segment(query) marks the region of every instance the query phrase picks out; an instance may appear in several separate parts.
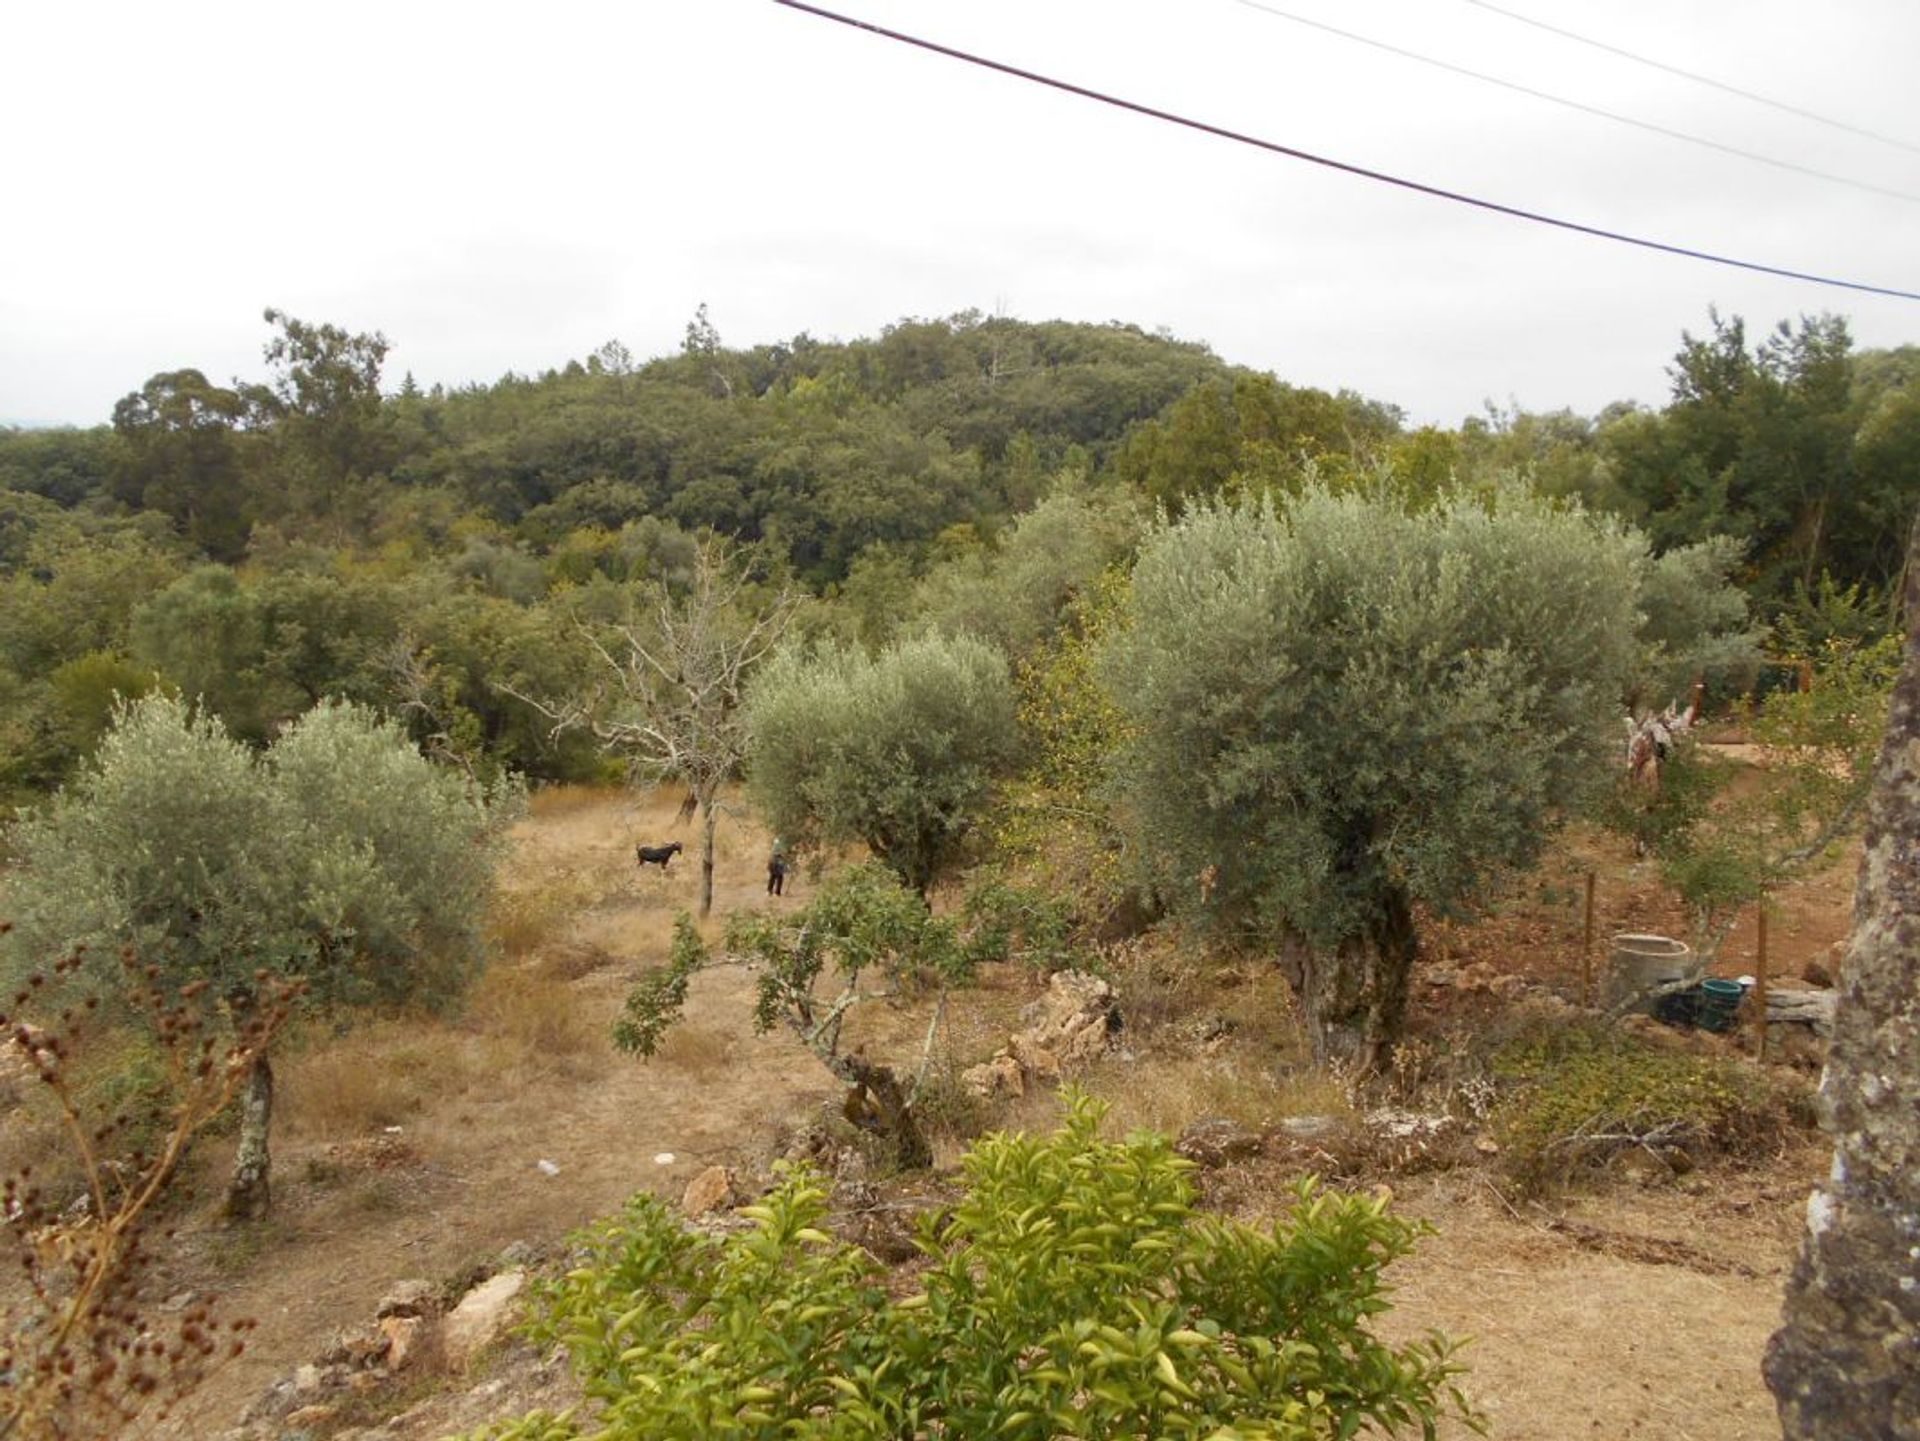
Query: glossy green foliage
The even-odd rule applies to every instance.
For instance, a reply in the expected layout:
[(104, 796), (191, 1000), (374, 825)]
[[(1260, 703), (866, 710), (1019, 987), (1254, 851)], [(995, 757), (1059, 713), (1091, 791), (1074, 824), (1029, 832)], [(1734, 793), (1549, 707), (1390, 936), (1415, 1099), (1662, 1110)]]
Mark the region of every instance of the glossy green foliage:
[(1433, 1437), (1444, 1417), (1481, 1424), (1452, 1383), (1462, 1370), (1444, 1336), (1390, 1346), (1372, 1332), (1389, 1303), (1382, 1268), (1411, 1249), (1420, 1228), (1389, 1213), (1385, 1196), (1354, 1197), (1302, 1182), (1285, 1216), (1262, 1227), (1198, 1216), (1187, 1167), (1163, 1138), (1142, 1134), (1114, 1143), (1099, 1138), (1100, 1106), (1080, 1096), (1064, 1129), (1052, 1136), (998, 1135), (977, 1143), (964, 1161), (964, 1197), (924, 1220), (918, 1242), (927, 1259), (912, 1294), (900, 1298), (865, 1252), (835, 1242), (823, 1229), (828, 1195), (807, 1171), (793, 1173), (745, 1214), (754, 1229), (723, 1238), (690, 1234), (650, 1196), (583, 1236), (583, 1264), (545, 1289), (536, 1339), (565, 1344), (597, 1414), (530, 1417), (479, 1433), (497, 1441), (783, 1438), (968, 1438), (1235, 1441), (1333, 1441), (1365, 1432)]

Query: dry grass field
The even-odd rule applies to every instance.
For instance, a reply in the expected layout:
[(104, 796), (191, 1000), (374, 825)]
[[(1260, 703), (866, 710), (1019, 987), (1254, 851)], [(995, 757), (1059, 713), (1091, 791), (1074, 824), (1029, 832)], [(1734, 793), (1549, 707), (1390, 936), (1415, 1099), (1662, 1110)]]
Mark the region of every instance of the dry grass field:
[[(200, 1148), (161, 1292), (214, 1290), (260, 1324), (250, 1351), (214, 1379), (160, 1435), (216, 1437), (264, 1386), (311, 1356), (401, 1277), (446, 1278), (518, 1241), (544, 1248), (641, 1187), (675, 1197), (693, 1174), (718, 1161), (752, 1173), (837, 1090), (823, 1069), (783, 1035), (755, 1036), (748, 1021), (751, 978), (726, 967), (696, 977), (684, 1022), (650, 1063), (616, 1054), (607, 1031), (632, 980), (663, 959), (675, 914), (696, 902), (695, 831), (675, 824), (678, 797), (571, 789), (539, 794), (518, 829), (493, 930), (503, 954), (456, 1015), (385, 1018), (336, 1034), (310, 1022), (285, 1050), (275, 1137), (275, 1217), (262, 1227), (235, 1233), (211, 1215), (230, 1140), (215, 1136)], [(1808, 1180), (1823, 1164), (1818, 1144), (1802, 1135), (1762, 1166), (1707, 1165), (1681, 1186), (1625, 1176), (1552, 1200), (1525, 1201), (1475, 1167), (1363, 1178), (1393, 1185), (1400, 1205), (1438, 1228), (1396, 1272), (1400, 1300), (1387, 1325), (1398, 1334), (1434, 1327), (1473, 1336), (1471, 1390), (1506, 1441), (1655, 1436), (1666, 1441), (1741, 1441), (1770, 1434), (1772, 1409), (1758, 1376)], [(1287, 1116), (1349, 1114), (1348, 1089), (1307, 1067), (1279, 977), (1266, 965), (1202, 966), (1175, 940), (1118, 960), (1115, 979), (1129, 1018), (1121, 1049), (1084, 1079), (1113, 1104), (1112, 1125), (1170, 1130), (1211, 1115), (1259, 1126)], [(1558, 876), (1602, 869), (1602, 930), (1671, 928), (1678, 921), (1645, 865), (1584, 842), (1559, 857), (1484, 923), (1437, 930), (1431, 950), (1440, 963), (1567, 981), (1578, 972), (1578, 917)], [(1036, 985), (1013, 967), (995, 967), (954, 1005), (940, 1042), (946, 1079), (1002, 1042)], [(1783, 899), (1783, 966), (1822, 955), (1843, 930), (1850, 873), (1842, 862)], [(722, 817), (712, 937), (731, 911), (764, 905), (765, 833), (738, 815)], [(1208, 1203), (1247, 1216), (1280, 1208), (1298, 1171), (1251, 1165), (1207, 1175)], [(856, 1040), (876, 1054), (914, 1055), (928, 1016), (924, 1002), (867, 1008)], [(1058, 1102), (1035, 1095), (990, 1117), (994, 1124), (1049, 1125)], [(635, 870), (634, 843), (688, 840), (669, 871)], [(1458, 997), (1415, 988), (1420, 1016), (1460, 1018)], [(443, 1414), (431, 1408), (383, 1435), (432, 1436)], [(2, 1135), (13, 1149), (35, 1143), (17, 1112)], [(803, 873), (778, 905), (802, 905), (813, 888)], [(963, 1143), (949, 1134), (937, 1147), (945, 1165)]]

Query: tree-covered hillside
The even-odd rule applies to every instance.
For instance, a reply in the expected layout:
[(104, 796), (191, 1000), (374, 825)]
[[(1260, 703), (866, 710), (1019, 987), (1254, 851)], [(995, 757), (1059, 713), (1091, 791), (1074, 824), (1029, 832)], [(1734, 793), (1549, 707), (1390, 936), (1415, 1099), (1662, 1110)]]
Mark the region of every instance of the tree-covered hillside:
[[(703, 532), (728, 538), (760, 581), (810, 593), (797, 633), (874, 648), (915, 629), (967, 630), (1016, 649), (1049, 629), (1058, 606), (1131, 549), (1143, 518), (1217, 496), (1297, 494), (1306, 484), (1388, 488), (1417, 509), (1447, 489), (1523, 482), (1639, 524), (1663, 551), (1725, 535), (1762, 620), (1786, 622), (1797, 643), (1881, 627), (1920, 485), (1920, 350), (1856, 354), (1840, 318), (1804, 319), (1751, 344), (1741, 322), (1713, 316), (1710, 336), (1683, 338), (1666, 408), (1612, 407), (1598, 416), (1490, 412), (1455, 429), (1409, 429), (1390, 403), (1306, 388), (1225, 362), (1204, 346), (1120, 324), (1032, 323), (976, 313), (898, 323), (873, 338), (728, 347), (701, 309), (677, 354), (640, 362), (616, 342), (547, 374), (449, 390), (386, 375), (387, 340), (270, 312), (261, 375), (221, 382), (186, 364), (144, 380), (94, 429), (0, 431), (0, 795), (25, 796), (57, 784), (104, 731), (113, 698), (163, 687), (201, 698), (241, 737), (257, 744), (326, 695), (362, 701), (405, 715), (418, 738), (471, 765), (581, 776), (599, 764), (583, 737), (552, 739), (542, 717), (507, 693), (564, 694), (588, 665), (587, 633), (631, 610), (634, 587), (684, 585)], [(1012, 523), (1049, 496), (1071, 496), (1016, 542)]]

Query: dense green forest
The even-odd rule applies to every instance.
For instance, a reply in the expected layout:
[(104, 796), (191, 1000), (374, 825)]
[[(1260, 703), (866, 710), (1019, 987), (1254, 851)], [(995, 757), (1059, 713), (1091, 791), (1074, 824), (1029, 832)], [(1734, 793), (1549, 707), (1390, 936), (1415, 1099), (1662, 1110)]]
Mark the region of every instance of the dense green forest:
[(604, 763), (584, 734), (552, 740), (544, 717), (502, 689), (555, 696), (578, 688), (581, 619), (617, 615), (639, 585), (684, 585), (702, 533), (728, 537), (760, 584), (805, 592), (801, 632), (873, 649), (917, 627), (971, 630), (1017, 653), (1040, 641), (1060, 603), (1130, 551), (1155, 506), (1175, 512), (1213, 494), (1294, 493), (1312, 476), (1337, 487), (1387, 487), (1417, 509), (1446, 489), (1519, 483), (1632, 521), (1664, 551), (1723, 536), (1756, 612), (1788, 648), (1883, 628), (1920, 488), (1920, 348), (1858, 352), (1839, 317), (1802, 318), (1753, 341), (1741, 321), (1713, 315), (1706, 335), (1682, 337), (1663, 409), (1616, 405), (1595, 416), (1490, 411), (1453, 429), (1411, 428), (1391, 403), (1302, 387), (1225, 362), (1205, 346), (1119, 324), (1031, 323), (974, 313), (899, 323), (871, 339), (726, 346), (701, 309), (677, 354), (640, 363), (617, 342), (546, 374), (451, 390), (384, 376), (387, 340), (267, 312), (264, 378), (222, 384), (189, 367), (149, 377), (93, 429), (0, 430), (0, 797), (21, 800), (58, 784), (104, 732), (114, 698), (164, 688), (201, 698), (240, 737), (258, 744), (327, 695), (396, 712), (431, 749), (472, 766), (556, 778), (592, 776)]

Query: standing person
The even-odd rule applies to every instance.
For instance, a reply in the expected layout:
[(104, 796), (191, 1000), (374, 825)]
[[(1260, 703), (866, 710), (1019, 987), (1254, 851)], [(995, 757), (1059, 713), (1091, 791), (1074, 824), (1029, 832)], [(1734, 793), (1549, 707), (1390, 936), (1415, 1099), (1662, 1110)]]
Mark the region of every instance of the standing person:
[(772, 896), (779, 896), (783, 894), (785, 877), (788, 864), (787, 851), (784, 839), (777, 837), (773, 840), (768, 862), (768, 874), (767, 893)]

